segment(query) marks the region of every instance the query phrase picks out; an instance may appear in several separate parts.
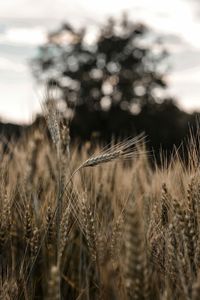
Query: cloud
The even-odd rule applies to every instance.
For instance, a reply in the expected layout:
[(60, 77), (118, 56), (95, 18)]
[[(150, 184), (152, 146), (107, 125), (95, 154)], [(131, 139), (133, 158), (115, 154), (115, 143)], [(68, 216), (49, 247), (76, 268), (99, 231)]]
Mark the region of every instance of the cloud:
[(72, 1), (58, 0), (54, 1), (54, 0), (8, 0), (4, 1), (0, 1), (0, 16), (3, 18), (37, 18), (35, 19), (42, 18), (49, 18), (58, 19), (63, 17), (70, 13), (76, 13), (76, 0)]
[(3, 57), (0, 57), (0, 71), (4, 71), (8, 72), (6, 71), (14, 72), (18, 73), (27, 72), (27, 66), (25, 64), (13, 61)]
[(0, 42), (2, 43), (6, 43), (30, 45), (37, 45), (45, 42), (46, 40), (46, 31), (42, 28), (38, 26), (32, 28), (24, 27), (20, 27), (16, 28), (12, 27), (8, 27), (3, 33), (0, 33)]

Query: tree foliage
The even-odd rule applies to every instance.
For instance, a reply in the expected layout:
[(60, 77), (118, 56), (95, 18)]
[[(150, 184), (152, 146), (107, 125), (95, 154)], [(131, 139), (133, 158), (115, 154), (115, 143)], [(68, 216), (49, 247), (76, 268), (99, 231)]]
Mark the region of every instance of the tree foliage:
[(32, 61), (32, 68), (34, 76), (41, 82), (45, 82), (50, 87), (57, 87), (60, 91), (60, 97), (66, 101), (69, 108), (81, 107), (89, 112), (100, 111), (112, 111), (112, 108), (129, 112), (135, 112), (147, 104), (162, 101), (157, 92), (165, 88), (166, 84), (164, 76), (162, 61), (166, 54), (162, 47), (158, 42), (150, 43), (149, 40), (152, 35), (145, 25), (131, 22), (125, 15), (121, 20), (117, 22), (110, 18), (96, 36), (95, 42), (90, 40), (85, 29), (74, 29), (70, 24), (63, 24), (60, 29), (48, 35), (48, 42), (40, 47), (38, 55)]

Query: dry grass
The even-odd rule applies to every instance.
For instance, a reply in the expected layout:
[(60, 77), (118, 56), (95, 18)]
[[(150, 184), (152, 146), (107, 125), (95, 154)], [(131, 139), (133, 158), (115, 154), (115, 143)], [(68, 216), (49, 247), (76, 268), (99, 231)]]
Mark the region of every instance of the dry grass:
[(50, 128), (54, 143), (48, 140), (44, 133), (37, 130), (24, 140), (14, 145), (10, 142), (8, 153), (1, 151), (0, 190), (0, 299), (47, 299), (51, 300), (62, 299), (128, 299), (182, 299), (200, 299), (200, 174), (195, 146), (191, 147), (190, 164), (186, 168), (176, 154), (168, 167), (157, 168), (153, 171), (149, 164), (143, 147), (134, 147), (139, 139), (131, 139), (110, 148), (98, 154), (99, 148), (94, 156), (88, 157), (90, 145), (83, 146), (81, 150), (73, 149), (69, 153), (69, 133), (67, 127), (58, 120), (56, 115), (47, 120), (53, 124)]

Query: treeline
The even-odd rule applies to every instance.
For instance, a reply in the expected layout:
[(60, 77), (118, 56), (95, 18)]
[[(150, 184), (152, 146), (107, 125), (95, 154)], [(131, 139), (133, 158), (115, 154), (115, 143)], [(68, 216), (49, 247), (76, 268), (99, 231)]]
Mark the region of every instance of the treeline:
[[(127, 111), (124, 111), (115, 107), (108, 111), (101, 111), (91, 112), (84, 107), (79, 106), (76, 111), (74, 117), (69, 124), (72, 143), (78, 141), (80, 145), (85, 142), (90, 141), (93, 143), (109, 143), (112, 138), (121, 139), (134, 136), (142, 132), (146, 133), (148, 148), (154, 151), (155, 157), (159, 160), (161, 150), (166, 157), (170, 155), (175, 148), (179, 148), (180, 153), (183, 157), (183, 152), (188, 143), (188, 138), (191, 132), (192, 132), (194, 136), (198, 136), (198, 127), (199, 113), (190, 114), (179, 109), (173, 101), (167, 100), (161, 104), (149, 104), (143, 107), (140, 113), (134, 115)], [(27, 126), (23, 126), (11, 124), (0, 124), (0, 131), (1, 139), (4, 143), (6, 145), (9, 140), (15, 141), (25, 134), (29, 134), (32, 130), (39, 127), (46, 131), (47, 129), (46, 122), (43, 116), (38, 116), (33, 124)]]

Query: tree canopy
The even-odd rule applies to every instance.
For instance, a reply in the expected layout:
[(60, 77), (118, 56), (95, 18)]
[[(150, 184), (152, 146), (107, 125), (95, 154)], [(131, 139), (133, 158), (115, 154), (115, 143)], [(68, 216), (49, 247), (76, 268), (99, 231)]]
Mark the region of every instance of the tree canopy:
[(121, 110), (135, 113), (147, 104), (162, 101), (164, 98), (160, 92), (166, 87), (162, 62), (166, 54), (161, 45), (155, 41), (151, 43), (149, 41), (152, 35), (148, 28), (142, 24), (134, 23), (124, 16), (118, 22), (110, 18), (105, 25), (96, 33), (96, 37), (93, 41), (89, 38), (86, 29), (74, 29), (70, 24), (63, 24), (57, 31), (49, 33), (48, 38), (48, 42), (39, 48), (38, 56), (32, 60), (32, 68), (34, 76), (41, 82), (45, 82), (48, 87), (57, 87), (60, 91), (60, 98), (65, 100), (69, 108), (81, 107), (90, 112), (99, 111), (111, 111), (113, 107)]

